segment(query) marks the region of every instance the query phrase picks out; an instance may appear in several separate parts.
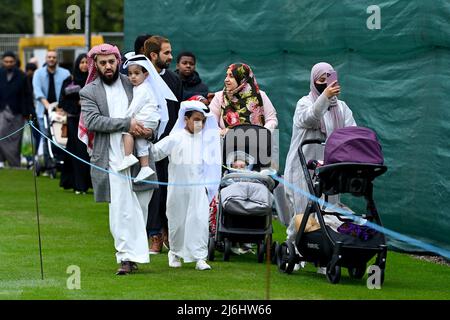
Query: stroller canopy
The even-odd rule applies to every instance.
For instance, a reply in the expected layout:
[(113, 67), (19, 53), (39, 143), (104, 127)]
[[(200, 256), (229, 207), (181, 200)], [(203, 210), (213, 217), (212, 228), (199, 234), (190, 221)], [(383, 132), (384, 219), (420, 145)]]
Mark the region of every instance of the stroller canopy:
[(383, 165), (384, 160), (381, 146), (374, 131), (368, 128), (351, 126), (335, 130), (327, 139), (324, 152), (324, 165), (343, 162), (364, 163)]

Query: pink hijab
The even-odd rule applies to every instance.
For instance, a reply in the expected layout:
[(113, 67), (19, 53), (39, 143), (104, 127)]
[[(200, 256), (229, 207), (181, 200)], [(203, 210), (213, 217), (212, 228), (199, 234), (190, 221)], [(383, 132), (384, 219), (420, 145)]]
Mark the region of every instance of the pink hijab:
[[(317, 89), (315, 85), (315, 81), (321, 77), (325, 73), (329, 73), (334, 70), (332, 66), (325, 62), (321, 62), (314, 65), (311, 71), (310, 82), (310, 91), (309, 96), (313, 103), (317, 100), (321, 93)], [(344, 122), (340, 111), (338, 107), (338, 100), (336, 96), (335, 96), (330, 99), (330, 106), (328, 110), (331, 114), (332, 119), (333, 123), (333, 128), (336, 129), (344, 127)], [(326, 130), (323, 118), (321, 118), (321, 131), (326, 134)]]
[[(121, 60), (121, 55), (119, 49), (115, 46), (105, 43), (93, 47), (87, 54), (88, 66), (88, 76), (86, 81), (86, 85), (93, 81), (97, 78), (98, 74), (97, 69), (95, 64), (95, 60), (97, 55), (107, 55), (114, 54), (118, 60), (118, 67), (120, 66)], [(80, 115), (80, 119), (78, 127), (78, 137), (81, 141), (87, 145), (87, 150), (90, 155), (93, 148), (94, 133), (89, 131), (86, 127), (82, 115)]]

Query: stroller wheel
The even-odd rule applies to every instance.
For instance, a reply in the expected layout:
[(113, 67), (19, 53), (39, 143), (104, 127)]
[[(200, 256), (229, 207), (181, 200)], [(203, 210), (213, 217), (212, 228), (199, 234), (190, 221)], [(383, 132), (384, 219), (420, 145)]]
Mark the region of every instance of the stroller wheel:
[(224, 247), (223, 260), (225, 261), (229, 261), (231, 252), (231, 241), (227, 239), (224, 239)]
[(293, 272), (295, 265), (296, 255), (294, 245), (292, 242), (287, 242), (288, 255), (288, 259), (286, 269), (286, 273), (290, 274), (291, 273)]
[(380, 285), (383, 285), (384, 284), (385, 274), (385, 269), (381, 269), (380, 281)]
[(286, 242), (284, 242), (280, 245), (279, 245), (276, 256), (278, 268), (280, 272), (285, 272), (288, 258), (287, 247), (287, 246)]
[(215, 242), (215, 238), (214, 237), (210, 237), (209, 239), (208, 248), (208, 260), (210, 261), (214, 261)]
[(264, 260), (264, 258), (266, 246), (264, 242), (259, 242), (257, 245), (257, 250), (258, 254), (257, 255), (258, 263), (262, 263)]
[(278, 242), (276, 241), (272, 243), (271, 248), (271, 262), (272, 264), (276, 264), (277, 262), (277, 254), (279, 246)]
[(288, 242), (284, 242), (278, 247), (277, 256), (277, 263), (279, 270), (279, 271), (284, 272), (289, 274), (293, 271), (295, 264), (295, 250), (292, 243)]
[(380, 269), (380, 277), (379, 282), (380, 280), (380, 285), (383, 285), (384, 284), (385, 274), (385, 269), (381, 268)]
[(341, 268), (339, 265), (335, 265), (334, 268), (331, 268), (330, 262), (326, 268), (326, 276), (329, 282), (333, 284), (337, 284), (340, 280), (341, 276)]
[(54, 168), (50, 170), (50, 177), (51, 179), (55, 179), (57, 175), (57, 171), (56, 168)]
[(40, 176), (41, 170), (41, 166), (38, 160), (37, 162), (36, 160), (35, 165), (35, 170), (36, 176)]
[(364, 266), (360, 266), (356, 267), (350, 267), (348, 268), (348, 272), (350, 277), (356, 279), (362, 279), (365, 273), (366, 267)]

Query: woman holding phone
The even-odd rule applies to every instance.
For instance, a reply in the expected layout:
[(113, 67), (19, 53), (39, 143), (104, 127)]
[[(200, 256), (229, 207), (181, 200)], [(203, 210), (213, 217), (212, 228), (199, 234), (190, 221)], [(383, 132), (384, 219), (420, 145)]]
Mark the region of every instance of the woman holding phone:
[[(297, 103), (293, 120), (293, 127), (290, 148), (287, 156), (284, 177), (288, 182), (304, 190), (308, 190), (303, 172), (300, 166), (300, 162), (298, 150), (302, 142), (307, 139), (325, 139), (336, 129), (356, 125), (352, 112), (345, 102), (337, 99), (340, 92), (340, 86), (337, 79), (337, 74), (331, 65), (321, 61), (312, 67), (310, 79), (310, 91), (308, 95), (302, 97)], [(291, 222), (287, 230), (288, 240), (294, 241), (296, 232), (294, 226), (293, 217), (298, 214), (303, 214), (306, 208), (308, 201), (307, 197), (297, 193), (289, 188), (285, 188), (286, 197), (290, 210)], [(303, 147), (303, 151), (307, 162), (311, 159), (323, 159), (323, 147), (311, 144)]]

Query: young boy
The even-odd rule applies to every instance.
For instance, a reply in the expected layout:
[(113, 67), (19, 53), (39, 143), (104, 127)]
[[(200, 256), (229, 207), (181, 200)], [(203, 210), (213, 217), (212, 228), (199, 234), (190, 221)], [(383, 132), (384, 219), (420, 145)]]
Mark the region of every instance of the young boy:
[(181, 257), (185, 263), (196, 262), (196, 270), (208, 270), (212, 268), (205, 262), (208, 256), (209, 214), (209, 205), (213, 197), (217, 194), (221, 175), (221, 155), (219, 130), (217, 122), (206, 106), (201, 101), (183, 101), (181, 105), (177, 122), (169, 135), (151, 147), (151, 155), (156, 162), (168, 156), (170, 160), (168, 169), (169, 181), (166, 212), (168, 220), (170, 250), (168, 254), (169, 267), (181, 267)]
[[(146, 80), (148, 76), (148, 70), (142, 64), (138, 62), (129, 62), (127, 65), (128, 77), (133, 86), (133, 99), (128, 109), (127, 114), (128, 117), (133, 117), (137, 120), (142, 122), (146, 128), (150, 128), (155, 132), (158, 126), (160, 118), (157, 102), (154, 96), (150, 83)], [(149, 166), (148, 152), (149, 148), (149, 141), (143, 138), (138, 138), (134, 142), (134, 137), (128, 133), (123, 133), (124, 152), (125, 156), (122, 163), (117, 170), (121, 171), (125, 170), (139, 161), (141, 168), (134, 181), (139, 182), (149, 177), (154, 172)], [(133, 154), (134, 144), (136, 141), (136, 147), (138, 160)]]

